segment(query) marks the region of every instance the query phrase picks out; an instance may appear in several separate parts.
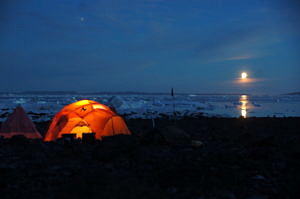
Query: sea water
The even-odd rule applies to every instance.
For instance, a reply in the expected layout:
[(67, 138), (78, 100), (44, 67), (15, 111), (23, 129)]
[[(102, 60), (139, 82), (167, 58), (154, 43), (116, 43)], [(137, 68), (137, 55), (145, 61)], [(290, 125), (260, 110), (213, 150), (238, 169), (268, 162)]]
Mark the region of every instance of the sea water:
[(41, 95), (17, 94), (0, 94), (0, 121), (4, 121), (8, 114), (12, 112), (15, 107), (19, 105), (23, 106), (31, 118), (35, 121), (45, 121), (49, 120), (61, 109), (66, 105), (82, 99), (87, 99), (94, 100), (107, 105), (115, 107), (118, 113), (128, 118), (155, 118), (173, 116), (175, 111), (177, 117), (191, 116), (194, 117), (200, 116), (219, 117), (242, 117), (246, 118), (251, 117), (289, 117), (300, 116), (300, 95), (280, 95), (276, 96), (264, 95), (257, 96), (253, 95), (188, 95), (190, 94), (172, 96), (168, 95), (137, 95), (129, 94), (111, 95), (107, 94), (95, 95), (78, 94), (52, 95), (45, 94)]

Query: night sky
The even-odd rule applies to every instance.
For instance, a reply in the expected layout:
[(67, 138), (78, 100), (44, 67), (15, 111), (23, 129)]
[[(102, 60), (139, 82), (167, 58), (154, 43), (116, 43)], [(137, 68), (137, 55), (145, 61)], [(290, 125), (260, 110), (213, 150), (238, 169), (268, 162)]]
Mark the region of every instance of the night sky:
[[(0, 0), (0, 91), (53, 90), (57, 91), (68, 90), (83, 92), (104, 91), (112, 91), (169, 92), (173, 86), (176, 92), (194, 93), (232, 93), (277, 94), (300, 91), (300, 13), (300, 2), (289, 0), (238, 0), (234, 1), (224, 0), (126, 0)], [(247, 83), (240, 83), (237, 79), (244, 70), (252, 80)]]

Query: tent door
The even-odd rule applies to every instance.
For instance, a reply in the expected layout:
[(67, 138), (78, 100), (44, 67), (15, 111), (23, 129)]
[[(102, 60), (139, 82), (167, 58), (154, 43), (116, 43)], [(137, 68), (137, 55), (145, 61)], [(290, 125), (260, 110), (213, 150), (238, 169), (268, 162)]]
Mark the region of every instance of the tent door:
[(85, 125), (83, 126), (76, 126), (72, 129), (71, 134), (76, 134), (76, 138), (82, 138), (82, 133), (92, 133), (92, 131), (90, 127)]

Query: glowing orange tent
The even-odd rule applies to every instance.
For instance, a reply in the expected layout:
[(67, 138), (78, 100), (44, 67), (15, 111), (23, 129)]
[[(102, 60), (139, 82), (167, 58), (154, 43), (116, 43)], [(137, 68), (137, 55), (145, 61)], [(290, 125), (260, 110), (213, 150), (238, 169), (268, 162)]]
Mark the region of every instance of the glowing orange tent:
[(18, 106), (2, 125), (0, 131), (0, 136), (2, 136), (5, 138), (10, 138), (15, 135), (22, 135), (28, 138), (34, 139), (35, 138), (43, 138), (37, 130), (34, 124), (31, 120), (27, 115), (24, 110), (21, 106)]
[(123, 119), (114, 112), (108, 107), (95, 101), (89, 100), (83, 100), (70, 104), (64, 107), (61, 111), (57, 113), (52, 122), (45, 136), (45, 141), (52, 141), (62, 137), (62, 134), (76, 134), (76, 138), (81, 138), (83, 133), (95, 133), (96, 139), (100, 139), (104, 136), (110, 136), (118, 134), (130, 134), (129, 130)]

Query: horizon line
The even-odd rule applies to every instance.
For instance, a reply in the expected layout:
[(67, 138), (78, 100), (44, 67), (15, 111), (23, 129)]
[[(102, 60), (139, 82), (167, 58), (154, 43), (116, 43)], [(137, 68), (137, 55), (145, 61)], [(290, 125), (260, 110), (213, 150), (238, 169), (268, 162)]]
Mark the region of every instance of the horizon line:
[[(124, 95), (128, 94), (135, 95), (133, 94), (142, 95), (171, 95), (171, 91), (169, 92), (152, 92), (132, 91), (100, 91), (86, 92), (78, 91), (66, 90), (62, 91), (56, 90), (58, 91), (52, 90), (34, 90), (30, 91), (0, 91), (0, 94), (50, 94), (55, 95), (55, 94), (59, 95), (68, 94), (84, 94), (88, 95), (88, 94), (92, 95), (99, 94), (119, 94)], [(179, 93), (174, 92), (175, 95), (257, 95), (259, 94), (243, 93), (237, 93), (231, 92), (225, 93), (211, 92), (213, 93), (202, 92), (204, 93), (198, 92), (188, 92), (190, 93), (182, 92), (177, 92)], [(300, 95), (300, 92), (288, 92), (286, 93), (276, 94), (278, 95)]]

